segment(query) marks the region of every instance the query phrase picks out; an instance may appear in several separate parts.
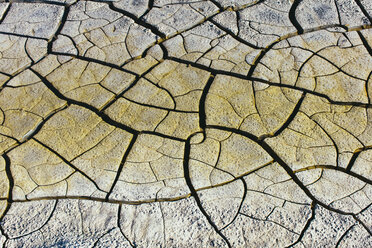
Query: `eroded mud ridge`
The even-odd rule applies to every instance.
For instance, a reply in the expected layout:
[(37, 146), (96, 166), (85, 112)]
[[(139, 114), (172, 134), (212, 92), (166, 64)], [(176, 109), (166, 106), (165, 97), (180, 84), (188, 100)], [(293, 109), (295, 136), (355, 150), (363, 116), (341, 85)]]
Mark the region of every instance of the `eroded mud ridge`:
[(1, 1), (0, 6), (0, 147), (1, 151), (0, 192), (0, 241), (3, 247), (372, 247), (372, 233), (372, 0), (280, 0), (276, 1), (224, 0), (130, 0), (96, 1), (56, 0), (52, 1)]

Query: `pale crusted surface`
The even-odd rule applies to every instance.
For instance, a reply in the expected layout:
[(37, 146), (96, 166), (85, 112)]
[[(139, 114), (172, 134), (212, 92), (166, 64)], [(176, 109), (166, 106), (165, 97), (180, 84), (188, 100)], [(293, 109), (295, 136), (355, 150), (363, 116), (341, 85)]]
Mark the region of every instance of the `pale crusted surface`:
[(0, 242), (3, 247), (372, 247), (372, 23), (372, 4), (365, 0), (282, 0), (278, 1), (222, 0), (195, 1), (171, 0), (134, 0), (94, 1), (57, 0), (53, 1), (0, 1)]

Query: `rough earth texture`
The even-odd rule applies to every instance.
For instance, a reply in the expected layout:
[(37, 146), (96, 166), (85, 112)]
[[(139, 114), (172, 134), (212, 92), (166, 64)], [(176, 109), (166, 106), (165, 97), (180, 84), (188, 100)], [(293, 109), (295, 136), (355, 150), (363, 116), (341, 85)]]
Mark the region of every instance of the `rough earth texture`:
[(52, 1), (0, 1), (0, 8), (0, 243), (5, 247), (337, 247), (372, 247), (372, 1), (366, 0), (208, 0), (128, 0), (98, 1), (56, 0)]

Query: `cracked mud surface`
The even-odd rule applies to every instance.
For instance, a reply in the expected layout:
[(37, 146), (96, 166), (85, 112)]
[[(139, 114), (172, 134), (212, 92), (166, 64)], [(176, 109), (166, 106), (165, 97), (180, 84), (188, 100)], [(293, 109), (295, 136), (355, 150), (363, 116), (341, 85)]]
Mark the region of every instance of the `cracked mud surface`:
[(78, 1), (74, 0), (49, 1), (0, 1), (0, 153), (0, 242), (3, 247), (372, 247), (372, 240), (372, 3), (367, 0), (282, 0), (278, 1), (222, 0), (199, 1), (157, 0)]

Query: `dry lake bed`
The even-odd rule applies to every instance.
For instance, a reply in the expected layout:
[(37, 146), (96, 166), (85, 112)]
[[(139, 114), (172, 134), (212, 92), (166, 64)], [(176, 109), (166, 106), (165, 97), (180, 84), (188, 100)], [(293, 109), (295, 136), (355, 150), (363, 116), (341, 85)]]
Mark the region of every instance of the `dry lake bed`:
[(243, 247), (292, 247), (297, 248), (328, 247), (372, 247), (372, 1), (368, 0), (144, 0), (83, 1), (73, 0), (28, 1), (2, 1), (0, 6), (0, 244), (4, 247)]

